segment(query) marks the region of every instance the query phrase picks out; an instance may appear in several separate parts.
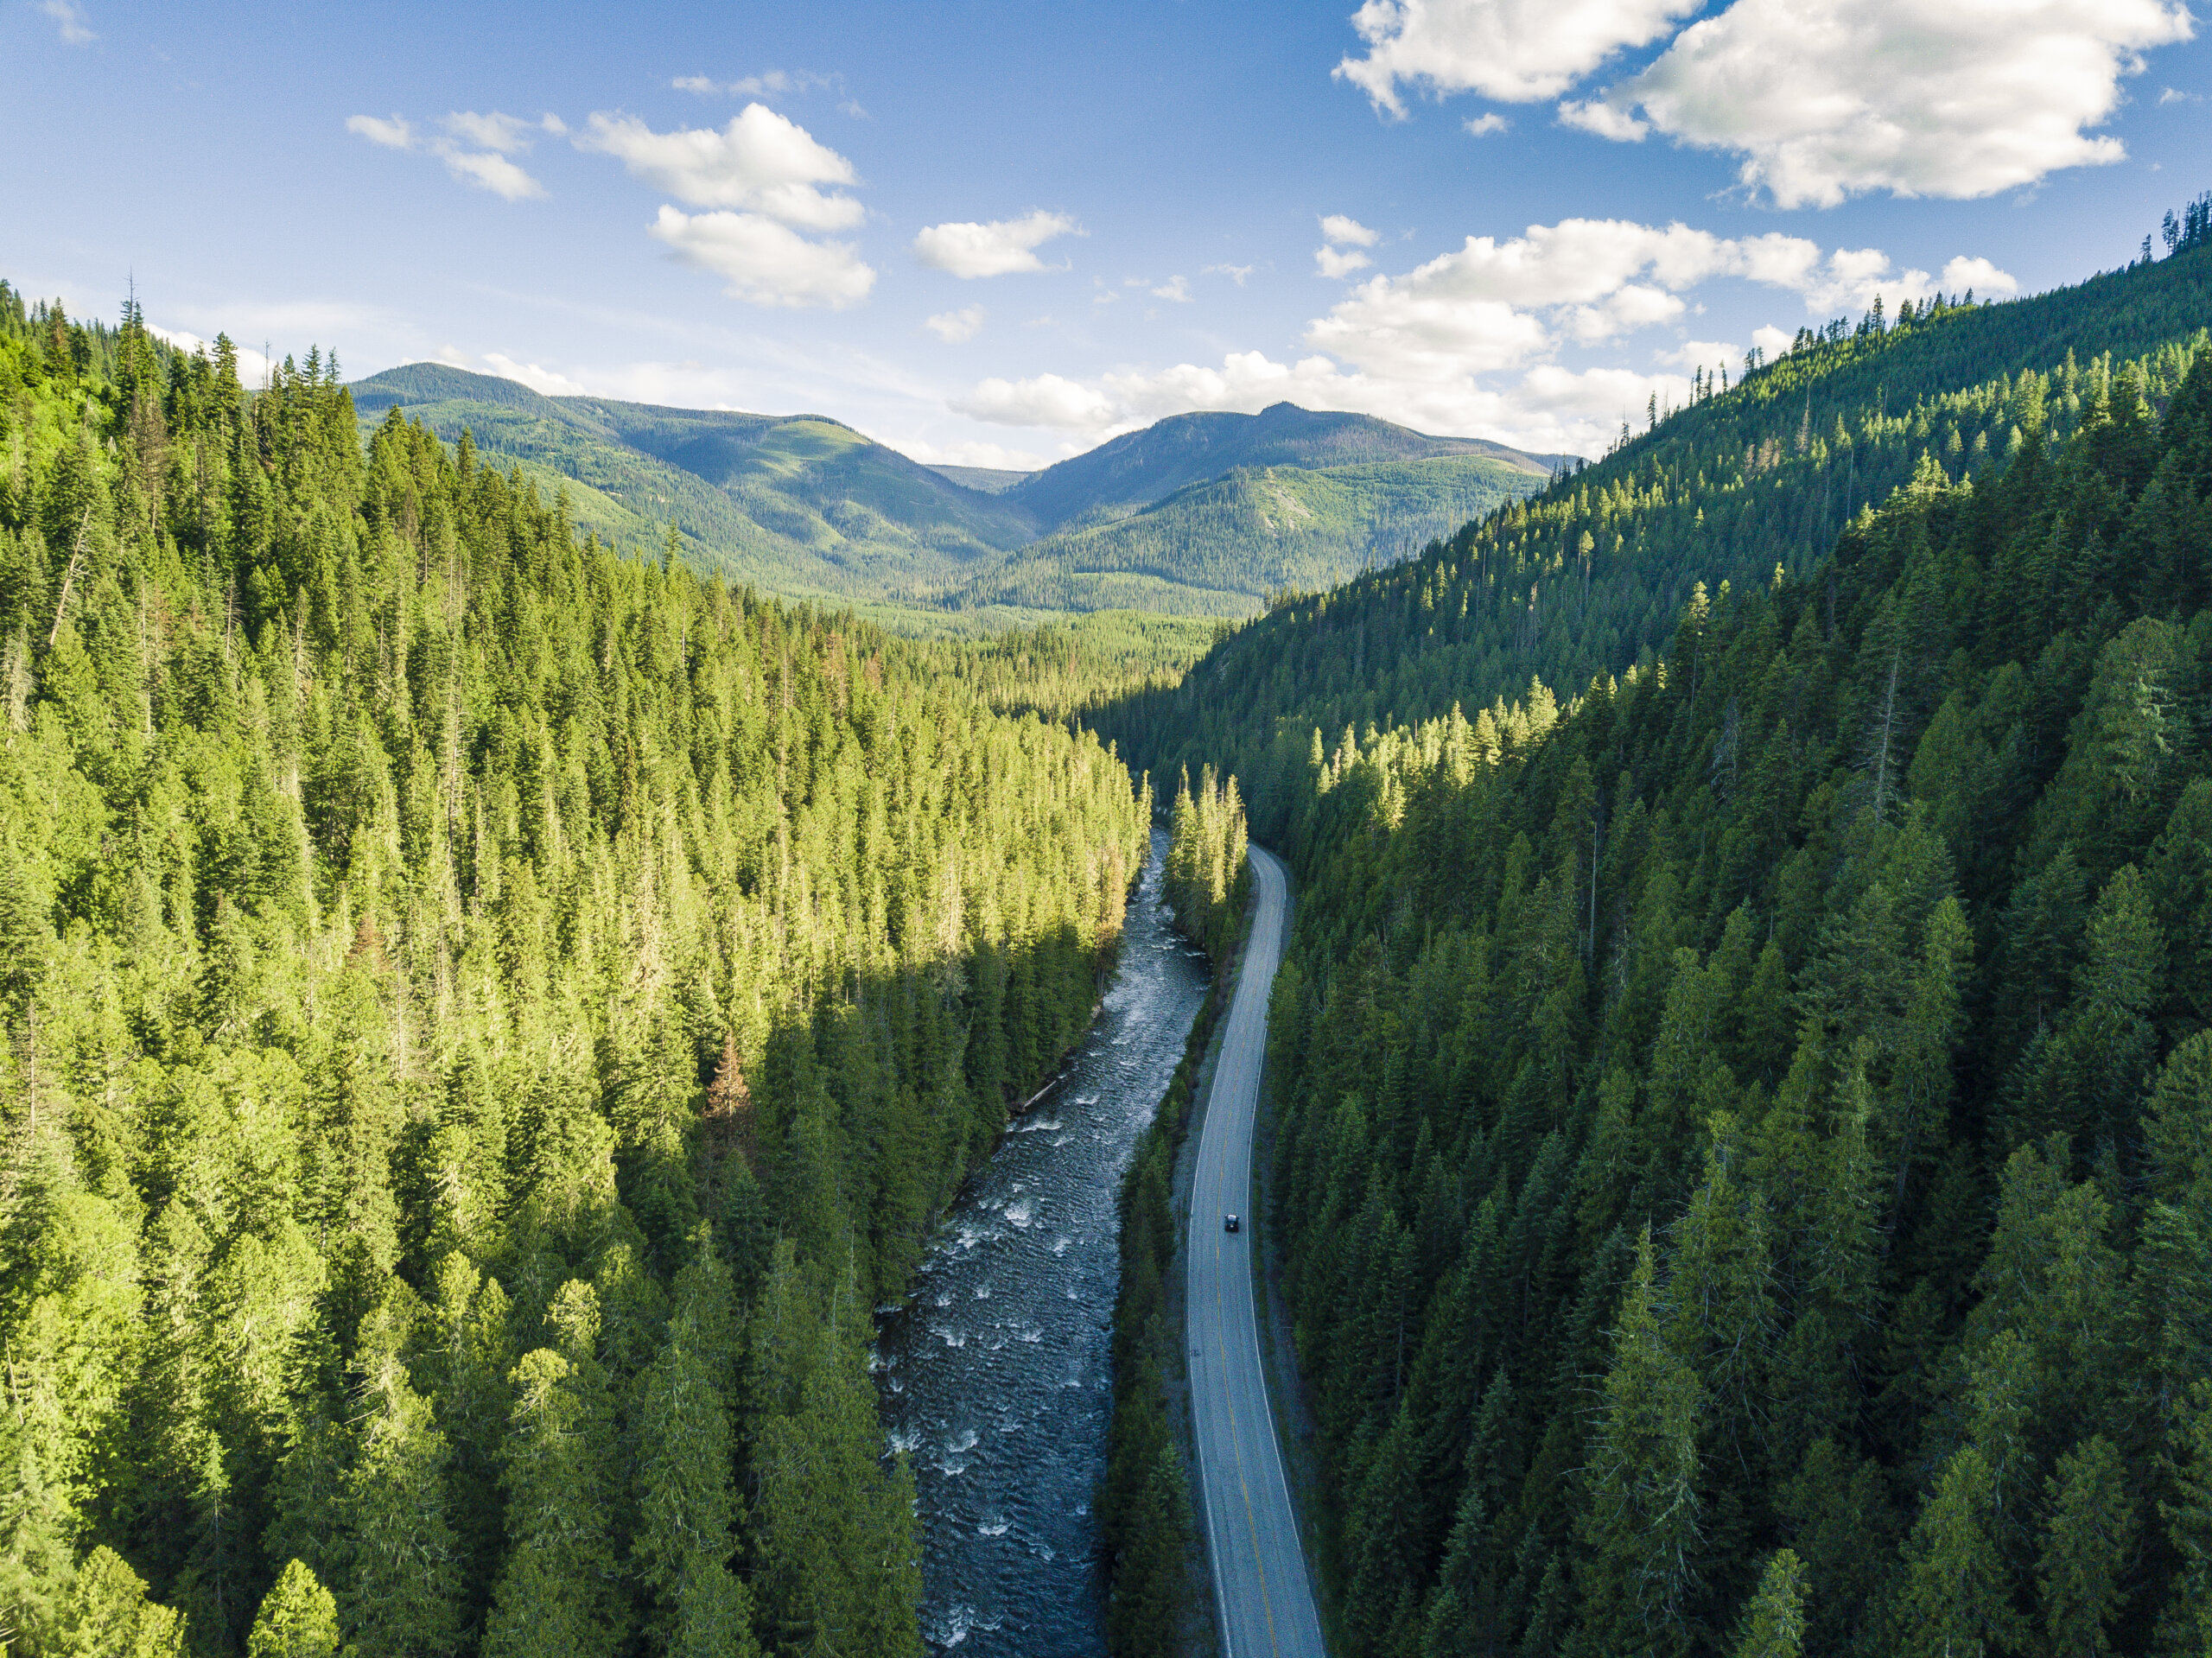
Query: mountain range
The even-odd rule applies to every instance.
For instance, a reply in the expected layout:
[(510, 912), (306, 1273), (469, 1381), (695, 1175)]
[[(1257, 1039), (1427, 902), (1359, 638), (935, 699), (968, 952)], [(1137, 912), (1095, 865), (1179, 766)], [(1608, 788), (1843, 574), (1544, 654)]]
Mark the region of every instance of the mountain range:
[(546, 397), (518, 383), (429, 362), (390, 369), (351, 387), (360, 419), (374, 423), (397, 409), (451, 441), (465, 429), (492, 465), (517, 469), (547, 494), (565, 487), (575, 522), (619, 544), (662, 543), (671, 525), (691, 561), (775, 592), (957, 611), (997, 606), (1060, 612), (1129, 607), (1196, 615), (1247, 616), (1278, 589), (1317, 588), (1416, 550), (1427, 540), (1541, 486), (1569, 457), (1535, 454), (1477, 440), (1427, 435), (1368, 416), (1307, 410), (1286, 402), (1253, 416), (1212, 412), (1174, 416), (1036, 473), (923, 465), (828, 416), (684, 410), (587, 397)]

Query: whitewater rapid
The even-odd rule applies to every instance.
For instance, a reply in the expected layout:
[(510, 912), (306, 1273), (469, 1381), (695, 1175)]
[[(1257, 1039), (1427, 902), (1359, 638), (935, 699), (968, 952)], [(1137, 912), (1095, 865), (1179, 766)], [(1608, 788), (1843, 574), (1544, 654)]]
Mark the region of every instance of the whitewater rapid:
[(993, 1159), (969, 1181), (947, 1217), (907, 1304), (881, 1318), (874, 1357), (889, 1449), (906, 1454), (916, 1473), (925, 1543), (923, 1632), (932, 1649), (970, 1658), (1097, 1658), (1105, 1652), (1099, 1553), (1091, 1506), (1104, 1469), (1110, 1402), (1110, 1323), (1118, 1280), (1117, 1194), (1135, 1146), (1168, 1084), (1207, 988), (1206, 962), (1174, 930), (1160, 894), (1166, 836), (1155, 830), (1148, 864), (1128, 910), (1120, 962), (1098, 1018), (1057, 1084), (1013, 1124)]

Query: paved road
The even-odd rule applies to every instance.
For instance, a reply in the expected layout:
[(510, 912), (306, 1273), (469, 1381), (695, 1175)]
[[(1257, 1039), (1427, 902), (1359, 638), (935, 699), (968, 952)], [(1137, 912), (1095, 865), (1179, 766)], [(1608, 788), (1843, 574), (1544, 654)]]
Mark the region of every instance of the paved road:
[[(1251, 1210), (1253, 1127), (1267, 1028), (1267, 1003), (1281, 950), (1287, 893), (1287, 874), (1278, 860), (1254, 846), (1249, 854), (1259, 892), (1258, 908), (1230, 1015), (1202, 1131), (1192, 1189), (1186, 1324), (1202, 1506), (1226, 1658), (1325, 1658), (1316, 1608), (1294, 1515), (1261, 1363), (1250, 1251), (1255, 1246)], [(1242, 1216), (1244, 1230), (1227, 1235), (1222, 1217), (1230, 1211)]]

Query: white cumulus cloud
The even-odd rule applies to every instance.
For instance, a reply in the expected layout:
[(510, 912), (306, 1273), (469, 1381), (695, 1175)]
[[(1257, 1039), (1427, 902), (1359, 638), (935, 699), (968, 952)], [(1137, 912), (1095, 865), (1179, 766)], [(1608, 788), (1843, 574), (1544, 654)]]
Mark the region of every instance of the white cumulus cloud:
[(980, 305), (971, 305), (960, 309), (931, 315), (925, 320), (925, 326), (941, 340), (949, 344), (963, 343), (973, 338), (980, 332), (986, 315), (984, 308)]
[(1729, 342), (1689, 340), (1657, 353), (1656, 360), (1688, 370), (1703, 369), (1708, 372), (1724, 367), (1732, 370), (1740, 364), (1743, 354), (1741, 348)]
[(1948, 261), (1940, 277), (1940, 290), (1953, 296), (1972, 290), (1980, 299), (1999, 295), (2010, 296), (2018, 294), (2019, 285), (2016, 278), (1999, 269), (1986, 258), (1958, 257)]
[(1365, 90), (1377, 108), (1402, 116), (1402, 86), (1444, 94), (1471, 91), (1502, 102), (1523, 102), (1556, 97), (1623, 49), (1649, 44), (1700, 8), (1700, 0), (1366, 0), (1351, 21), (1369, 50), (1365, 58), (1345, 57), (1333, 73)]
[(547, 397), (589, 396), (588, 388), (578, 381), (534, 363), (519, 362), (506, 354), (494, 352), (485, 353), (480, 360), (497, 375), (523, 384)]
[(1573, 307), (1562, 312), (1561, 324), (1579, 344), (1597, 344), (1644, 327), (1672, 323), (1686, 312), (1687, 303), (1675, 294), (1643, 283), (1631, 282), (1599, 302)]
[(1324, 215), (1319, 221), (1325, 245), (1315, 251), (1316, 274), (1331, 280), (1340, 280), (1371, 265), (1372, 260), (1362, 249), (1372, 247), (1380, 240), (1379, 233), (1345, 214)]
[[(1279, 400), (1374, 414), (1423, 429), (1490, 435), (1544, 450), (1598, 448), (1652, 396), (1679, 405), (1689, 397), (1690, 376), (1667, 367), (1740, 370), (1742, 348), (1722, 341), (1667, 340), (1651, 355), (1651, 371), (1611, 365), (1571, 368), (1559, 360), (1564, 352), (1627, 340), (1648, 331), (1679, 329), (1690, 317), (1690, 292), (1717, 278), (1749, 282), (1796, 295), (1816, 318), (1840, 306), (1888, 305), (1972, 285), (1983, 295), (2013, 291), (2014, 280), (1983, 258), (1954, 258), (1936, 280), (1873, 249), (1834, 250), (1780, 232), (1730, 239), (1677, 223), (1659, 227), (1625, 220), (1569, 219), (1507, 238), (1478, 238), (1402, 274), (1377, 274), (1359, 283), (1303, 331), (1308, 354), (1286, 362), (1260, 352), (1228, 353), (1217, 366), (1190, 364), (1075, 380), (1054, 374), (985, 380), (952, 406), (982, 421), (1076, 432), (1094, 441), (1174, 413), (1206, 408), (1255, 411)], [(1753, 339), (1772, 351), (1790, 339), (1768, 329)]]
[(1191, 293), (1187, 276), (1175, 274), (1162, 284), (1150, 288), (1149, 291), (1152, 296), (1177, 302), (1186, 303), (1192, 302), (1193, 296)]
[(866, 213), (860, 202), (836, 187), (857, 184), (857, 174), (849, 160), (814, 139), (804, 129), (761, 104), (750, 104), (722, 129), (681, 129), (662, 134), (633, 116), (595, 111), (573, 142), (581, 149), (615, 156), (635, 175), (689, 206), (735, 210), (816, 232), (849, 229), (861, 224)]
[[(2032, 183), (2058, 169), (2114, 162), (2126, 153), (2118, 137), (2101, 132), (2151, 50), (2194, 38), (2194, 21), (2184, 0), (1974, 0), (1932, 7), (1922, 0), (1736, 0), (1675, 31), (1706, 7), (1697, 0), (1367, 0), (1352, 20), (1368, 54), (1343, 60), (1335, 73), (1363, 88), (1380, 110), (1402, 116), (1408, 90), (1442, 96), (1470, 91), (1503, 102), (1558, 98), (1560, 120), (1610, 139), (1635, 143), (1656, 131), (1682, 143), (1736, 155), (1742, 182), (1784, 206), (1832, 206), (1857, 193), (1968, 199)], [(1672, 36), (1655, 62), (1593, 96), (1567, 97), (1615, 55)]]
[(1463, 124), (1465, 130), (1471, 136), (1482, 137), (1506, 130), (1510, 124), (1505, 117), (1495, 111), (1491, 111), (1476, 118), (1471, 118)]
[(1079, 429), (1099, 429), (1109, 426), (1120, 416), (1117, 404), (1106, 391), (1048, 372), (1014, 382), (996, 376), (982, 380), (966, 397), (951, 400), (953, 410), (998, 424)]
[(921, 264), (962, 278), (977, 278), (1047, 270), (1034, 251), (1045, 243), (1063, 235), (1083, 234), (1075, 219), (1063, 213), (1035, 210), (1018, 219), (982, 222), (950, 222), (924, 228), (915, 238), (912, 249)]
[(767, 214), (721, 210), (690, 214), (664, 203), (647, 233), (667, 245), (680, 262), (726, 278), (726, 293), (746, 302), (770, 307), (845, 308), (862, 302), (871, 291), (876, 275), (848, 243), (810, 240)]
[(1242, 265), (1223, 264), (1203, 266), (1201, 275), (1226, 276), (1239, 287), (1244, 286), (1255, 267), (1250, 264)]
[(1650, 132), (1650, 124), (1630, 111), (1599, 98), (1584, 101), (1563, 100), (1557, 108), (1560, 123), (1616, 142), (1640, 143)]
[(1610, 137), (1639, 136), (1643, 124), (1684, 143), (1738, 154), (1740, 180), (1785, 206), (1836, 205), (1853, 194), (1885, 190), (1901, 195), (1969, 199), (2031, 183), (2064, 168), (2113, 163), (2126, 155), (2119, 138), (2094, 132), (2118, 108), (2125, 79), (2143, 71), (2146, 50), (2191, 38), (2192, 17), (2179, 0), (2025, 0), (1930, 7), (1916, 0), (1742, 0), (1685, 29), (1655, 62), (1567, 118)]

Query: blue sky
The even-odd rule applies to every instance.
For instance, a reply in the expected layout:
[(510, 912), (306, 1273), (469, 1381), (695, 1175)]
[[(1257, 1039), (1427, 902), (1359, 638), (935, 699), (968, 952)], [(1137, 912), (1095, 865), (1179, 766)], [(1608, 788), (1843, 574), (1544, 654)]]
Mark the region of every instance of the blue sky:
[(832, 415), (926, 461), (1034, 466), (1180, 410), (1299, 401), (1548, 448), (1595, 449), (1651, 396), (1680, 401), (1691, 372), (1824, 319), (1931, 289), (2035, 292), (2124, 263), (2165, 210), (2212, 185), (2212, 47), (2172, 0), (1419, 0), (1234, 6), (1214, 0), (773, 6), (131, 6), (108, 0), (0, 0), (0, 82), (16, 162), (0, 182), (0, 273), (29, 294), (112, 317), (129, 280), (156, 326), (283, 353), (335, 347), (353, 376), (419, 358), (647, 402)]

